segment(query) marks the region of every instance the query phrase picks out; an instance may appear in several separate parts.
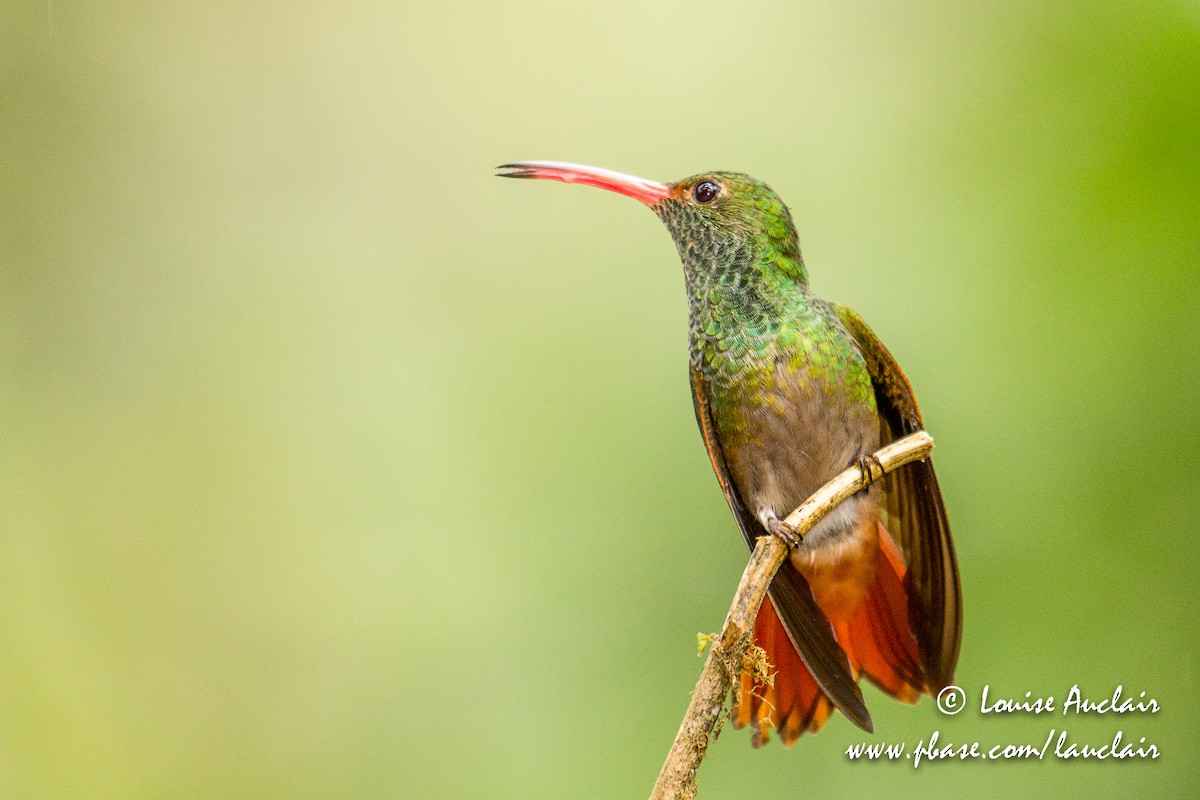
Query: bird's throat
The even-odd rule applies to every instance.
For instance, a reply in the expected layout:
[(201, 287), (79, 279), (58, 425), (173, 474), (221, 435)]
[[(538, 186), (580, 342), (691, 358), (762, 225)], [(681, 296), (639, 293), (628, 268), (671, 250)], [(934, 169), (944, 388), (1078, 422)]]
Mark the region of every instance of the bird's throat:
[(691, 358), (693, 365), (716, 386), (737, 379), (746, 369), (771, 368), (777, 355), (780, 334), (786, 336), (810, 311), (812, 297), (807, 287), (776, 267), (755, 243), (724, 237), (693, 236), (677, 242), (684, 270), (689, 312)]

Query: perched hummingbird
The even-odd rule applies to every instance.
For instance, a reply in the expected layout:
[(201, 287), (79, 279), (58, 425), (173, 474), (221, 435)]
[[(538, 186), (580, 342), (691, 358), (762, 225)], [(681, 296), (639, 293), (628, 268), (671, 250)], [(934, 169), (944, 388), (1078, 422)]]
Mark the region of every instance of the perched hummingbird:
[(498, 168), (502, 177), (556, 180), (598, 187), (629, 196), (650, 207), (669, 229), (683, 263), (689, 310), (690, 375), (696, 418), (716, 476), (749, 547), (762, 535), (779, 535), (795, 545), (778, 573), (756, 618), (754, 638), (776, 670), (772, 686), (755, 686), (746, 674), (741, 679), (733, 718), (736, 726), (753, 725), (755, 746), (763, 745), (773, 725), (789, 747), (804, 730), (818, 731), (836, 707), (865, 731), (874, 729), (856, 679), (864, 674), (887, 694), (909, 703), (953, 683), (961, 636), (961, 594), (957, 564), (945, 509), (931, 461), (916, 462), (890, 474), (837, 507), (800, 540), (782, 519), (832, 477), (889, 442), (923, 427), (911, 386), (890, 353), (855, 312), (818, 297), (811, 289), (790, 212), (773, 190), (748, 174), (716, 171), (665, 184), (594, 167), (549, 161), (508, 164)]

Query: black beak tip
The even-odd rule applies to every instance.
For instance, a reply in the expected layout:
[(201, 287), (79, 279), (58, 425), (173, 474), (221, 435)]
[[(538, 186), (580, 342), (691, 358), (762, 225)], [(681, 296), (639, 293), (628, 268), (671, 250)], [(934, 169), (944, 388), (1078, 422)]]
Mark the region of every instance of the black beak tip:
[(495, 168), (499, 172), (495, 173), (497, 177), (518, 178), (529, 178), (535, 175), (534, 171), (519, 163), (501, 164)]

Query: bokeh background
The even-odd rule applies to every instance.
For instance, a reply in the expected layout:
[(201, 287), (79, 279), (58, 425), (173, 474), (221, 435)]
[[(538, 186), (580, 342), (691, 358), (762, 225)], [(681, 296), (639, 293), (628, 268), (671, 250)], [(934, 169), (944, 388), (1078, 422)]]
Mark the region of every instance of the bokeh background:
[[(959, 544), (967, 627), (958, 675), (972, 706), (955, 718), (867, 693), (881, 742), (1040, 743), (1052, 727), (1090, 744), (1143, 737), (1162, 752), (1156, 762), (851, 764), (844, 750), (866, 737), (840, 717), (792, 749), (750, 750), (745, 732), (725, 731), (700, 772), (701, 796), (1195, 796), (1200, 733), (1197, 720), (1200, 302), (1200, 8), (1194, 2), (572, 3), (2, 3), (0, 4), (0, 798), (487, 798), (634, 797), (647, 795), (699, 672), (694, 635), (718, 628), (746, 556), (695, 432), (685, 370), (685, 305), (673, 243), (651, 214), (627, 199), (585, 188), (494, 180), (494, 164), (532, 158), (582, 161), (665, 180), (720, 167), (766, 178), (793, 207), (817, 291), (857, 308), (899, 357), (921, 397)], [(1158, 699), (1159, 714), (1078, 718), (980, 715), (978, 693), (1061, 697), (1076, 682), (1098, 700), (1120, 685)]]

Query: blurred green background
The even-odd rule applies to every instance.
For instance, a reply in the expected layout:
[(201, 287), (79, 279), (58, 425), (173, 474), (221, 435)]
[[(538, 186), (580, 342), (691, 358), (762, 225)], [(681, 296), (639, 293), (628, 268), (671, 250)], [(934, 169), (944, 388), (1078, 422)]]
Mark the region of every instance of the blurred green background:
[[(962, 560), (967, 623), (959, 676), (972, 707), (955, 718), (867, 693), (881, 742), (1041, 743), (1051, 727), (1093, 744), (1144, 736), (1162, 752), (1156, 762), (863, 764), (843, 754), (865, 736), (840, 717), (792, 749), (750, 750), (745, 732), (725, 731), (700, 773), (701, 796), (1185, 796), (1196, 792), (1200, 556), (1195, 451), (1200, 435), (1200, 8), (1194, 3), (775, 3), (455, 4), (374, 3), (0, 4), (0, 798), (643, 797), (649, 792), (699, 670), (694, 634), (718, 628), (747, 555), (702, 452), (686, 384), (686, 311), (674, 245), (654, 217), (631, 201), (596, 190), (495, 180), (492, 166), (517, 159), (572, 159), (665, 180), (719, 167), (762, 176), (792, 205), (817, 291), (857, 309), (890, 346), (919, 390)], [(1099, 699), (1119, 685), (1158, 698), (1158, 715), (996, 718), (978, 713), (978, 692), (1063, 696), (1074, 682)]]

